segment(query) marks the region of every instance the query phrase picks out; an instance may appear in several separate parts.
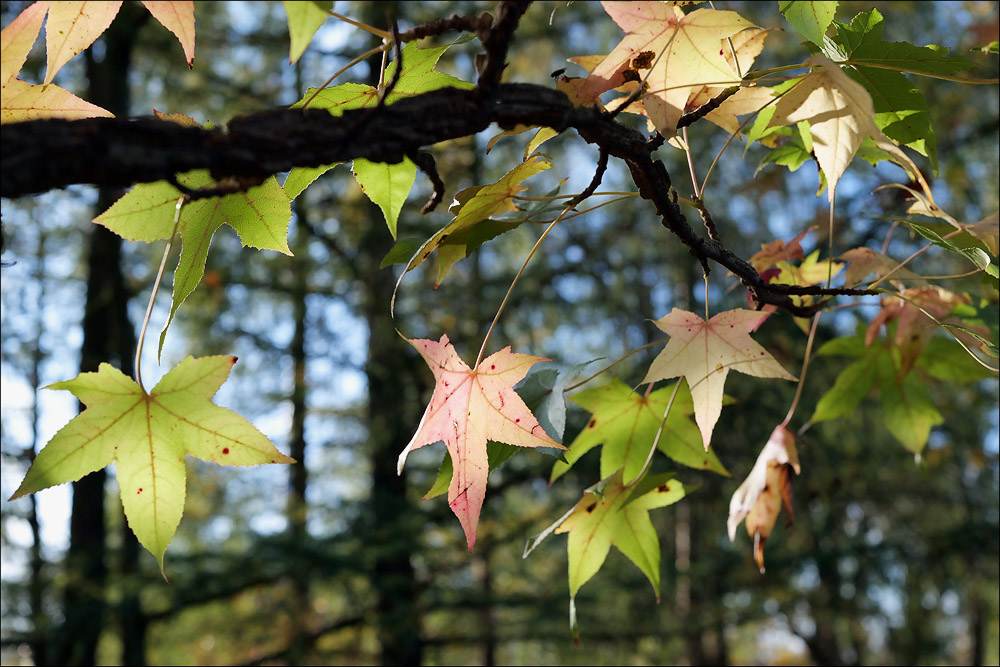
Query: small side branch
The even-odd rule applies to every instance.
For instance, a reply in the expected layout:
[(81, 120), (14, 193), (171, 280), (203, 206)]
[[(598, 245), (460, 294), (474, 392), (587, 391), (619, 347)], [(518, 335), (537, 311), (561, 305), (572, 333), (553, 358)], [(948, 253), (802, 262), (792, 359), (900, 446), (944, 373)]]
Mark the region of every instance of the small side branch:
[(506, 0), (500, 3), (496, 23), (489, 31), (486, 39), (482, 40), (485, 51), (481, 60), (477, 65), (481, 65), (478, 85), (481, 90), (487, 91), (499, 84), (503, 71), (506, 67), (506, 59), (509, 47), (514, 39), (515, 33), (521, 17), (526, 11), (531, 2), (518, 2)]
[(432, 211), (440, 204), (443, 199), (445, 190), (445, 185), (437, 170), (435, 159), (430, 153), (422, 151), (415, 151), (407, 155), (427, 177), (432, 183), (433, 190), (431, 195), (421, 210), (421, 214), (426, 214)]
[(597, 168), (590, 184), (578, 195), (569, 200), (566, 205), (569, 208), (574, 208), (592, 195), (600, 185), (608, 165), (609, 153), (603, 148), (601, 148), (598, 157)]

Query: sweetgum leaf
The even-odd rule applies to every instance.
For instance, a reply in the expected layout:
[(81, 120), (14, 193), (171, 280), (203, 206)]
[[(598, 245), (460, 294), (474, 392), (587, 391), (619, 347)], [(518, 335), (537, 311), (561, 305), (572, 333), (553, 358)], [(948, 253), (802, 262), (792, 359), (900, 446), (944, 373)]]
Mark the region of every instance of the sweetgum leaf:
[(122, 2), (110, 1), (108, 2), (50, 2), (46, 29), (46, 44), (47, 64), (44, 84), (51, 83), (55, 75), (64, 64), (91, 45), (110, 25), (119, 12)]
[(924, 94), (913, 86), (902, 72), (883, 68), (887, 66), (922, 74), (947, 74), (972, 67), (974, 63), (959, 56), (950, 55), (934, 48), (917, 46), (899, 42), (887, 42), (882, 39), (883, 16), (874, 8), (854, 16), (850, 25), (835, 21), (836, 33), (832, 39), (852, 65), (849, 75), (863, 85), (872, 97), (875, 113), (875, 123), (886, 136), (927, 156), (933, 169), (937, 173), (937, 158), (933, 124)]
[(822, 45), (824, 36), (836, 13), (838, 2), (820, 1), (782, 0), (779, 4), (779, 9), (786, 19), (800, 35), (816, 45)]
[(59, 484), (75, 480), (115, 462), (122, 501), (128, 524), (142, 545), (155, 556), (163, 570), (163, 556), (183, 513), (186, 477), (184, 459), (187, 454), (222, 465), (244, 466), (268, 463), (289, 463), (294, 461), (280, 453), (252, 424), (230, 410), (215, 405), (211, 400), (237, 360), (233, 356), (188, 357), (173, 369), (147, 394), (130, 378), (104, 362), (97, 372), (81, 373), (75, 379), (50, 385), (50, 389), (67, 389), (88, 407), (55, 435), (37, 457), (11, 500)]
[(650, 2), (602, 2), (604, 9), (627, 34), (607, 57), (595, 67), (577, 93), (581, 100), (595, 102), (601, 93), (619, 87), (628, 81), (646, 80), (650, 91), (643, 100), (644, 110), (658, 131), (667, 138), (675, 135), (677, 124), (691, 96), (704, 86), (723, 87), (740, 83), (740, 77), (725, 58), (724, 40), (753, 25), (735, 12), (710, 9), (699, 9), (685, 15), (680, 9), (668, 3)]
[(407, 341), (420, 353), (435, 376), (435, 390), (415, 434), (399, 457), (397, 472), (401, 472), (410, 451), (442, 440), (446, 444), (454, 469), (448, 494), (449, 504), (462, 525), (470, 551), (474, 548), (479, 517), (485, 494), (489, 470), (487, 440), (493, 440), (521, 447), (562, 447), (547, 435), (513, 387), (541, 357), (511, 353), (508, 347), (484, 359), (477, 369), (471, 369), (458, 355), (445, 334), (439, 341), (420, 339)]
[(724, 384), (729, 371), (734, 370), (757, 377), (796, 380), (773, 357), (748, 335), (768, 316), (759, 312), (740, 309), (721, 312), (706, 321), (694, 313), (674, 308), (669, 314), (654, 322), (659, 328), (671, 336), (668, 344), (652, 363), (643, 382), (647, 383), (684, 375), (691, 390), (696, 421), (701, 431), (704, 449), (708, 450), (713, 429), (721, 412)]
[[(159, 347), (161, 351), (166, 333), (179, 307), (203, 278), (209, 246), (213, 235), (224, 222), (237, 231), (244, 246), (272, 250), (291, 255), (287, 242), (288, 227), (291, 217), (290, 200), (273, 176), (257, 187), (217, 198), (200, 199), (184, 204), (177, 227), (182, 243), (182, 251), (174, 274), (173, 299), (169, 318), (161, 333)], [(174, 231), (175, 206), (181, 193), (165, 180), (153, 183), (138, 185), (94, 220), (127, 240), (148, 242), (170, 238)], [(215, 185), (207, 171), (197, 170), (178, 177), (179, 182), (190, 189)]]
[(875, 113), (871, 95), (864, 87), (845, 73), (837, 64), (818, 54), (805, 62), (814, 68), (779, 100), (769, 121), (770, 127), (808, 122), (814, 153), (829, 186), (828, 196), (832, 202), (838, 181), (866, 138), (873, 140), (879, 149), (891, 156), (891, 160), (906, 170), (910, 176), (918, 181), (928, 198), (932, 200), (930, 187), (919, 170), (909, 157), (885, 136), (873, 119)]
[(101, 107), (90, 103), (78, 97), (67, 90), (54, 84), (33, 85), (14, 78), (3, 87), (3, 98), (0, 123), (12, 123), (47, 118), (60, 118), (72, 120), (95, 117), (114, 117), (111, 113)]
[(446, 253), (440, 260), (437, 282), (438, 286), (453, 264), (466, 256), (468, 252), (469, 232), (473, 227), (495, 214), (516, 209), (513, 197), (527, 188), (523, 181), (551, 167), (551, 163), (536, 155), (514, 167), (495, 183), (466, 189), (455, 197), (459, 205), (455, 218), (425, 242), (407, 265), (407, 272), (422, 264), (435, 250)]
[(290, 1), (284, 0), (282, 4), (286, 12), (290, 37), (290, 63), (297, 62), (308, 46), (316, 32), (329, 16), (329, 12), (333, 6), (332, 0)]
[[(408, 158), (397, 164), (382, 163), (376, 164), (358, 158), (354, 163), (354, 173), (365, 194), (382, 209), (388, 229), (395, 239), (399, 212), (415, 181), (416, 167)], [(390, 104), (399, 99), (446, 87), (469, 89), (474, 85), (433, 69), (437, 62), (450, 45), (421, 50), (412, 41), (402, 49), (402, 65), (396, 85), (386, 97), (385, 103)], [(302, 99), (291, 107), (302, 108), (308, 100), (308, 107), (326, 109), (335, 116), (343, 115), (343, 111), (375, 107), (378, 102), (378, 90), (370, 86), (353, 83), (347, 83), (320, 90), (310, 88)], [(392, 82), (398, 65), (395, 60), (386, 68), (384, 81)]]
[(647, 576), (659, 600), (660, 566), (659, 540), (648, 514), (649, 510), (674, 504), (691, 490), (668, 474), (651, 478), (651, 482), (657, 484), (648, 491), (640, 494), (641, 488), (626, 486), (622, 480), (622, 470), (618, 470), (598, 489), (587, 489), (573, 511), (555, 530), (556, 534), (569, 533), (568, 550), (570, 596), (574, 598), (582, 586), (600, 570), (613, 544)]
[[(0, 34), (0, 82), (5, 86), (9, 81), (13, 80), (20, 71), (36, 39), (47, 12), (49, 3), (43, 0), (31, 4), (20, 13)], [(4, 98), (8, 94), (5, 89)]]
[(188, 66), (193, 66), (195, 46), (195, 28), (194, 5), (191, 0), (171, 1), (167, 2), (143, 0), (142, 4), (159, 23), (175, 35), (182, 46)]
[[(585, 454), (596, 446), (603, 445), (601, 450), (600, 475), (605, 478), (619, 468), (623, 468), (623, 479), (630, 482), (643, 467), (673, 392), (673, 386), (664, 387), (645, 396), (634, 392), (620, 380), (615, 379), (609, 385), (573, 394), (571, 400), (592, 413), (592, 417), (565, 454), (565, 461), (555, 462), (550, 478), (550, 483), (559, 478)], [(670, 458), (684, 465), (698, 469), (707, 469), (725, 475), (729, 474), (714, 453), (703, 448), (701, 436), (697, 426), (688, 418), (694, 410), (691, 394), (683, 385), (675, 398), (658, 444), (658, 449)]]

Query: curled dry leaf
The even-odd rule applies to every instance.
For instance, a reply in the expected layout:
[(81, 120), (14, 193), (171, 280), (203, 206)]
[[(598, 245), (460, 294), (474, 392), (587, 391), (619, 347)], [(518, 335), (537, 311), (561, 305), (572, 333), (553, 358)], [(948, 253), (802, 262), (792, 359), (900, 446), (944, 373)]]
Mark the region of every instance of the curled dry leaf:
[(754, 540), (754, 556), (762, 574), (764, 570), (763, 547), (775, 524), (783, 503), (789, 514), (789, 526), (795, 521), (792, 502), (791, 471), (799, 475), (800, 467), (795, 442), (795, 435), (782, 425), (775, 428), (747, 478), (736, 491), (731, 500), (727, 524), (730, 540), (735, 541), (736, 526), (745, 518), (747, 531)]

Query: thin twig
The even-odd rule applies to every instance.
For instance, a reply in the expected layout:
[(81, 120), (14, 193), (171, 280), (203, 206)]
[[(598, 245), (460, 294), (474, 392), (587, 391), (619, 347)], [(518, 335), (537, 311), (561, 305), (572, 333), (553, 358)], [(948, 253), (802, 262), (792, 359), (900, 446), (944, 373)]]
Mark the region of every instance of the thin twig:
[(134, 369), (135, 379), (141, 390), (145, 393), (141, 376), (141, 363), (145, 337), (157, 293), (164, 273), (167, 260), (171, 251), (173, 239), (177, 232), (182, 208), (187, 200), (187, 196), (180, 196), (176, 202), (173, 230), (171, 236), (167, 241), (158, 271), (156, 275), (139, 334), (135, 356)]
[(515, 287), (533, 256), (542, 243), (551, 231), (563, 218), (572, 208), (566, 207), (560, 215), (550, 223), (531, 249), (511, 283), (485, 336), (480, 350), (477, 357), (473, 370), (477, 370), (486, 349), (487, 344), (502, 313)]
[(781, 426), (787, 427), (793, 417), (802, 394), (809, 363), (811, 358), (811, 353), (822, 310), (814, 315), (807, 341), (807, 345), (799, 378), (797, 389), (789, 410)]

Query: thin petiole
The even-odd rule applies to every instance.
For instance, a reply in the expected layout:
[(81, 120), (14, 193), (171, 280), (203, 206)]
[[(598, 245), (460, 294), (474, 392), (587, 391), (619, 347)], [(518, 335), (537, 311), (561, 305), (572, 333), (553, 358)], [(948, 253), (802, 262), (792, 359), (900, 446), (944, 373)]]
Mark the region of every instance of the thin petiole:
[(147, 330), (153, 307), (165, 269), (166, 263), (172, 247), (172, 242), (178, 228), (181, 211), (186, 200), (186, 196), (180, 196), (177, 201), (175, 209), (174, 224), (172, 233), (166, 244), (159, 268), (155, 278), (139, 334), (135, 356), (135, 379), (141, 390), (145, 393), (141, 376), (141, 365), (145, 334)]

